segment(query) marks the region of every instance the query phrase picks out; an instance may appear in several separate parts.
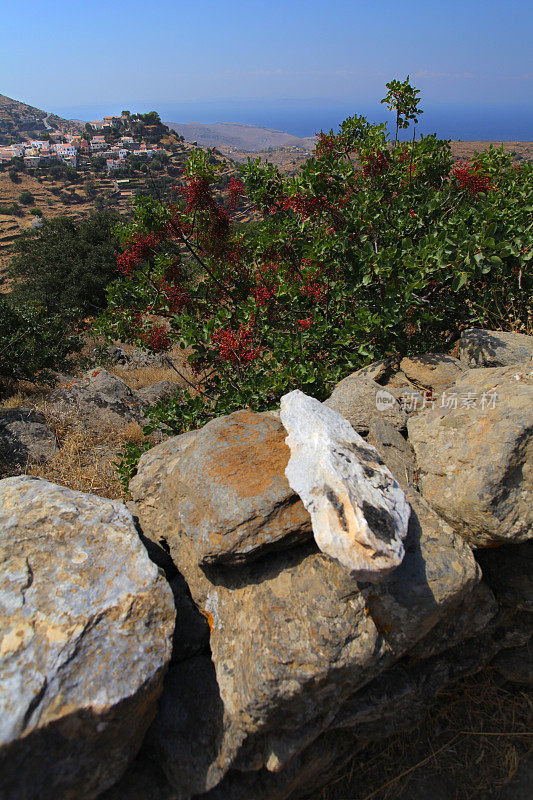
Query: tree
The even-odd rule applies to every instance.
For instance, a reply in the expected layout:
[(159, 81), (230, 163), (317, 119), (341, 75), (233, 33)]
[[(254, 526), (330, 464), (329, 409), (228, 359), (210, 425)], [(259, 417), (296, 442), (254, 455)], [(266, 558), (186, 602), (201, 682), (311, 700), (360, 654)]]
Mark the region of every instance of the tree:
[(19, 196), (19, 202), (23, 204), (24, 205), (31, 205), (34, 201), (34, 197), (32, 193), (28, 190), (24, 190)]
[(47, 313), (36, 303), (17, 305), (0, 295), (0, 395), (10, 381), (23, 379), (37, 382), (49, 380), (51, 370), (68, 369), (69, 356), (81, 349), (81, 340), (71, 332), (64, 319), (60, 315)]
[[(342, 377), (376, 359), (446, 348), (457, 338), (461, 327), (494, 327), (511, 314), (527, 325), (530, 298), (533, 292), (531, 206), (533, 198), (533, 165), (516, 168), (502, 150), (490, 149), (463, 165), (454, 165), (449, 142), (429, 135), (391, 148), (386, 125), (372, 125), (364, 116), (345, 119), (337, 133), (320, 133), (314, 154), (295, 177), (282, 176), (274, 165), (251, 160), (243, 170), (244, 184), (235, 177), (224, 187), (219, 168), (204, 150), (193, 152), (186, 166), (185, 184), (171, 204), (137, 197), (132, 222), (119, 229), (123, 251), (116, 261), (121, 278), (108, 288), (108, 311), (101, 317), (100, 330), (110, 337), (164, 352), (176, 341), (188, 349), (196, 378), (194, 391), (153, 410), (154, 425), (164, 424), (175, 434), (245, 406), (258, 410), (275, 407), (283, 393), (299, 387), (323, 400)], [(235, 211), (245, 198), (261, 217), (246, 228), (236, 222)], [(398, 109), (397, 128), (418, 115), (410, 89)]]
[(161, 125), (161, 120), (159, 115), (156, 111), (152, 111), (145, 114), (140, 114), (139, 117), (145, 124), (150, 125)]
[(418, 115), (424, 112), (418, 107), (420, 100), (415, 96), (420, 93), (409, 84), (409, 74), (404, 82), (394, 80), (386, 84), (386, 88), (389, 89), (388, 95), (379, 102), (386, 104), (389, 109), (396, 111), (396, 120), (395, 145), (397, 142), (399, 129), (408, 129), (411, 121), (418, 124)]
[(117, 215), (106, 212), (93, 214), (88, 218), (76, 223), (68, 217), (59, 217), (45, 221), (37, 230), (24, 232), (14, 246), (14, 254), (10, 267), (10, 273), (15, 282), (12, 294), (17, 303), (36, 299), (47, 313), (57, 313), (69, 318), (78, 318), (86, 314), (94, 314), (106, 307), (106, 287), (115, 276), (118, 247), (114, 234), (114, 229), (118, 221)]

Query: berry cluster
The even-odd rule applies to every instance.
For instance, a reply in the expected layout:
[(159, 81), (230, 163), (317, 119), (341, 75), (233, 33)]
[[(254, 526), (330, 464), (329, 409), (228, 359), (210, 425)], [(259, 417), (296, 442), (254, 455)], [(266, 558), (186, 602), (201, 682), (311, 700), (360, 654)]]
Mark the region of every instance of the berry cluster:
[(154, 352), (159, 352), (168, 351), (171, 346), (171, 341), (167, 329), (162, 325), (155, 324), (144, 333), (143, 332), (142, 339), (145, 345)]
[(388, 151), (373, 149), (361, 157), (362, 165), (362, 172), (365, 177), (375, 177), (383, 174), (388, 171), (391, 163), (390, 155)]
[(128, 243), (125, 251), (117, 256), (117, 268), (123, 275), (128, 276), (132, 274), (134, 270), (141, 262), (146, 260), (153, 256), (156, 247), (158, 243), (158, 237), (152, 233), (145, 235), (139, 233), (135, 233)]
[(495, 188), (490, 178), (482, 173), (479, 165), (471, 165), (467, 162), (458, 162), (453, 172), (456, 181), (459, 188), (466, 190), (474, 197), (481, 193), (485, 193)]
[(261, 347), (254, 347), (253, 340), (253, 333), (251, 327), (251, 322), (247, 325), (241, 324), (236, 332), (228, 328), (224, 329), (220, 328), (214, 331), (212, 338), (213, 343), (217, 346), (221, 359), (224, 361), (246, 365), (258, 357), (261, 351)]

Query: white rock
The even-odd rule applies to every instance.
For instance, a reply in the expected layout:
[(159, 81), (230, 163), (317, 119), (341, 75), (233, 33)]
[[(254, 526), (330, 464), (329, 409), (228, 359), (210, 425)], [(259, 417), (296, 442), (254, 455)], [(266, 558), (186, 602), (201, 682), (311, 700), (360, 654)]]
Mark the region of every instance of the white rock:
[(405, 495), (374, 447), (366, 443), (340, 414), (297, 390), (283, 396), (281, 400), (281, 420), (289, 435), (285, 441), (292, 452), (285, 473), (291, 488), (298, 493), (311, 516), (314, 538), (321, 551), (336, 559), (356, 575), (359, 580), (379, 581), (400, 564), (404, 555), (403, 540), (407, 533), (410, 511)]

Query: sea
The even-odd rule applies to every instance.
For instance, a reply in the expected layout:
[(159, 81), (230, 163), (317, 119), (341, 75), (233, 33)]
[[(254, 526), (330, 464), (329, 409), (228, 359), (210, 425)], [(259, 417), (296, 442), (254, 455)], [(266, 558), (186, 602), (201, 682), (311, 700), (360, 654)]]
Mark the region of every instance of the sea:
[[(220, 100), (179, 103), (159, 102), (118, 103), (114, 104), (74, 106), (53, 109), (54, 113), (73, 119), (88, 121), (119, 113), (126, 107), (133, 112), (158, 111), (164, 123), (210, 123), (223, 122), (253, 125), (292, 134), (299, 137), (309, 137), (322, 130), (336, 129), (346, 117), (360, 113), (373, 122), (389, 122), (389, 129), (393, 129), (393, 115), (382, 105), (364, 105), (353, 101), (301, 100), (289, 100), (268, 101), (251, 99), (247, 100)], [(529, 104), (485, 104), (424, 106), (416, 130), (416, 135), (436, 134), (440, 138), (468, 141), (533, 141), (533, 102)], [(402, 137), (411, 138), (412, 129)]]

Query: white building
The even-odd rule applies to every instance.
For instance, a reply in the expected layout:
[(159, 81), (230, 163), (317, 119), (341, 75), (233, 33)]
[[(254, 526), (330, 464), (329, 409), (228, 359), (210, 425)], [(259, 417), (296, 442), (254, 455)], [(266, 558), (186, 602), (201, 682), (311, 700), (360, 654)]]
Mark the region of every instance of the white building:
[(40, 150), (45, 149), (49, 147), (49, 143), (48, 141), (38, 140), (30, 140), (29, 144), (33, 148), (40, 151)]
[(107, 171), (109, 173), (116, 169), (123, 167), (123, 161), (119, 159), (115, 160), (109, 159), (106, 161)]

